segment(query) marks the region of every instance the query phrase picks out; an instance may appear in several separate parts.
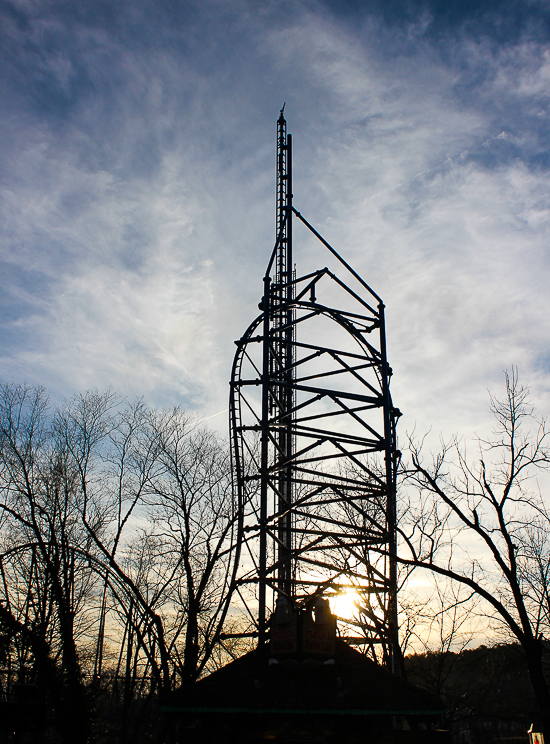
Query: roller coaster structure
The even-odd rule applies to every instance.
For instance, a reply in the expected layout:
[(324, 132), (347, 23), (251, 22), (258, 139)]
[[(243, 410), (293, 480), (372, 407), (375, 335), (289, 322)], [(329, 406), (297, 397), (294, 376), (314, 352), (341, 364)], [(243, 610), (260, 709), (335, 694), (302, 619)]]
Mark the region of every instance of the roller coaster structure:
[[(320, 596), (328, 598), (353, 590), (357, 608), (353, 618), (344, 619), (348, 643), (362, 644), (367, 652), (398, 672), (397, 582), (396, 571), (396, 473), (397, 467), (396, 422), (401, 413), (392, 405), (386, 349), (384, 307), (381, 299), (293, 206), (292, 179), (292, 136), (288, 133), (282, 108), (277, 126), (276, 242), (265, 273), (260, 313), (237, 343), (230, 385), (230, 424), (235, 492), (238, 506), (237, 568), (234, 591), (249, 620), (248, 634), (257, 637), (259, 646), (267, 642), (270, 616), (280, 596), (298, 607)], [(293, 223), (299, 221), (338, 262), (345, 281), (326, 267), (297, 277), (293, 262)]]

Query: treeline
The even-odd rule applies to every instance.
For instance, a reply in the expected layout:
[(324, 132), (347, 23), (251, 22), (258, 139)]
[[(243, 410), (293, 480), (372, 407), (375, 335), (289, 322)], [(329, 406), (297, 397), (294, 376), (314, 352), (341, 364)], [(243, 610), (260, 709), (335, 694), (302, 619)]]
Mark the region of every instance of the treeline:
[(61, 407), (51, 408), (44, 389), (12, 384), (0, 386), (0, 676), (3, 700), (9, 700), (15, 685), (35, 686), (39, 696), (50, 702), (47, 721), (55, 741), (85, 742), (99, 723), (103, 727), (100, 740), (109, 741), (108, 730), (116, 740), (139, 739), (129, 726), (136, 718), (138, 705), (145, 711), (157, 695), (196, 678), (226, 652), (216, 643), (227, 612), (236, 514), (232, 498), (230, 464), (227, 450), (215, 435), (182, 410), (157, 411), (140, 402), (127, 402), (111, 392), (80, 394)]
[[(242, 634), (253, 630), (254, 619), (228, 613), (237, 560), (237, 511), (232, 492), (230, 455), (223, 442), (183, 410), (158, 411), (107, 392), (78, 395), (61, 407), (50, 407), (44, 389), (12, 384), (0, 388), (0, 704), (32, 689), (47, 702), (48, 742), (137, 742), (150, 740), (146, 723), (158, 732), (153, 709), (160, 697), (246, 650)], [(463, 634), (473, 639), (478, 627), (500, 639), (515, 639), (522, 670), (521, 710), (536, 706), (550, 739), (550, 691), (546, 666), (550, 621), (550, 513), (539, 487), (550, 470), (550, 434), (545, 420), (536, 416), (516, 370), (505, 376), (505, 396), (490, 399), (495, 425), (488, 439), (479, 439), (474, 459), (456, 437), (431, 456), (423, 452), (423, 440), (410, 439), (400, 466), (397, 560), (401, 572), (399, 598), (402, 645), (415, 638), (420, 648), (444, 650), (407, 659), (408, 677), (442, 696), (457, 723), (462, 711), (476, 710), (476, 700), (507, 700), (500, 687), (493, 696), (494, 681), (506, 676), (497, 666), (486, 677), (488, 688), (480, 688), (479, 664), (467, 672), (468, 653), (450, 654)], [(342, 622), (357, 635), (366, 634), (377, 617), (369, 606), (356, 605), (355, 619)], [(414, 596), (415, 576), (434, 577), (435, 596)], [(337, 575), (347, 552), (335, 542), (326, 575)], [(372, 501), (372, 519), (383, 523), (384, 509)], [(233, 612), (240, 606), (240, 585), (234, 592)], [(365, 570), (376, 545), (364, 552)], [(349, 525), (362, 529), (350, 514)], [(381, 559), (388, 557), (383, 545), (379, 547)], [(513, 710), (507, 702), (502, 715)], [(470, 741), (459, 733), (458, 743)]]
[(410, 682), (431, 692), (443, 701), (446, 711), (444, 726), (452, 731), (454, 741), (474, 744), (492, 741), (506, 740), (511, 743), (515, 739), (527, 742), (527, 731), (531, 724), (541, 724), (536, 712), (536, 702), (530, 682), (525, 656), (519, 644), (499, 644), (490, 647), (483, 645), (475, 649), (467, 649), (456, 653), (450, 651), (415, 654), (405, 657), (405, 668)]

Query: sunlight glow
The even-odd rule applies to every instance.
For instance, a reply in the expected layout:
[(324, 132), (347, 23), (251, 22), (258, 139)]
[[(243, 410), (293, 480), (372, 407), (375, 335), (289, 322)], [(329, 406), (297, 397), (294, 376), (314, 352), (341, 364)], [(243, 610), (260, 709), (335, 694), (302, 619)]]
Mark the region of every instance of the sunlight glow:
[(358, 611), (356, 604), (361, 602), (359, 595), (354, 589), (348, 589), (331, 598), (330, 603), (332, 612), (338, 617), (345, 619), (352, 619), (357, 617)]

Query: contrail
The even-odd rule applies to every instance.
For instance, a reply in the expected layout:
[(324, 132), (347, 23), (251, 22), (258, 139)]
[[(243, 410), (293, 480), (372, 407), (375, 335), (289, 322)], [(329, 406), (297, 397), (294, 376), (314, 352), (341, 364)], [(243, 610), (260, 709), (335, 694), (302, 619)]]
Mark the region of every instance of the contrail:
[(197, 423), (201, 423), (205, 421), (221, 414), (224, 413), (228, 412), (229, 409), (225, 409), (223, 410), (218, 412), (202, 419), (197, 422)]

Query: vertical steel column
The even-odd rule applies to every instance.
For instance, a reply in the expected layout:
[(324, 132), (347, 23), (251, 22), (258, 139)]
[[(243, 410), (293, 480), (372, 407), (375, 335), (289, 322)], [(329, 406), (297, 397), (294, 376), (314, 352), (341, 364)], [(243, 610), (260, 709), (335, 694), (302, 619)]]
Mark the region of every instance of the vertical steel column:
[(260, 515), (258, 583), (258, 638), (259, 646), (262, 647), (266, 640), (266, 623), (267, 545), (267, 523), (269, 464), (269, 412), (270, 390), (270, 310), (271, 279), (268, 274), (264, 278), (264, 293), (262, 302), (263, 314), (263, 350), (262, 373), (261, 426), (260, 481)]
[(378, 307), (380, 323), (380, 344), (384, 424), (385, 462), (386, 498), (386, 522), (389, 565), (387, 579), (388, 583), (387, 616), (386, 620), (389, 643), (389, 662), (391, 670), (396, 675), (400, 674), (400, 663), (398, 633), (397, 578), (397, 564), (396, 560), (397, 550), (396, 515), (395, 460), (395, 425), (391, 398), (389, 388), (390, 369), (387, 361), (384, 306), (381, 302)]

